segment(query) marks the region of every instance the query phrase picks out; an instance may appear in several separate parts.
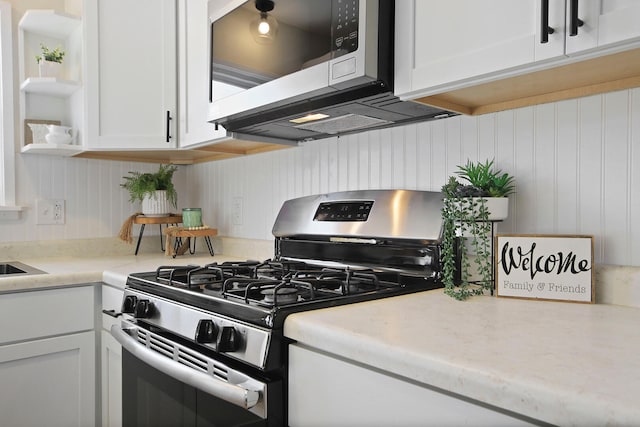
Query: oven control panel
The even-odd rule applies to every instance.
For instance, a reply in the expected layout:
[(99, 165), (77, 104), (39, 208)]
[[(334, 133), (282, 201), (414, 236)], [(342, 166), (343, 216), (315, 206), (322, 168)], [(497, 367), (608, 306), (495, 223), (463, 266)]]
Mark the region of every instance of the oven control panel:
[(138, 321), (170, 332), (233, 358), (253, 365), (261, 369), (265, 368), (268, 345), (271, 339), (271, 332), (246, 323), (217, 314), (201, 310), (194, 307), (188, 307), (174, 301), (138, 290), (126, 289), (122, 309), (125, 319), (134, 322)]
[(314, 216), (314, 221), (367, 221), (373, 205), (374, 201), (355, 201), (351, 202), (324, 202), (320, 204)]

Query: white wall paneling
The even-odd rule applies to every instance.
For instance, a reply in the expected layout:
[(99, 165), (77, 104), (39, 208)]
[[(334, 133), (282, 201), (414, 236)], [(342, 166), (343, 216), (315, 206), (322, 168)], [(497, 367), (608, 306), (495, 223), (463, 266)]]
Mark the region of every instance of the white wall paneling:
[[(16, 195), (18, 204), (27, 207), (19, 220), (0, 222), (0, 234), (3, 242), (116, 237), (124, 220), (134, 213), (140, 210), (140, 203), (130, 204), (128, 192), (119, 185), (124, 181), (122, 177), (133, 171), (149, 172), (157, 170), (159, 165), (133, 162), (117, 162), (102, 160), (78, 159), (66, 157), (27, 155), (18, 155), (16, 159), (17, 189)], [(37, 225), (35, 218), (35, 199), (52, 199), (65, 199), (66, 216), (64, 225)], [(178, 191), (178, 211), (189, 204), (190, 193), (186, 186), (186, 168), (181, 166), (174, 176), (174, 182)], [(158, 227), (149, 227), (144, 236), (158, 234)]]
[[(439, 190), (458, 165), (471, 161), (495, 159), (497, 167), (516, 176), (517, 192), (510, 202), (511, 216), (498, 227), (500, 232), (591, 234), (596, 237), (596, 262), (623, 265), (640, 265), (640, 222), (634, 219), (640, 216), (640, 88), (474, 117), (460, 116), (444, 120), (402, 126), (306, 143), (298, 148), (261, 154), (249, 157), (195, 165), (189, 176), (196, 182), (205, 181), (215, 175), (215, 187), (197, 184), (202, 190), (197, 201), (223, 236), (257, 239), (272, 239), (271, 226), (283, 201), (290, 198), (323, 192), (375, 188), (399, 188)], [(243, 225), (231, 224), (231, 207), (234, 196), (244, 200)]]
[[(511, 216), (498, 227), (500, 232), (592, 234), (596, 236), (596, 262), (640, 266), (640, 182), (640, 88), (474, 117), (462, 116), (310, 142), (299, 147), (240, 158), (180, 167), (175, 180), (179, 194), (178, 207), (201, 206), (205, 223), (218, 229), (221, 236), (270, 240), (274, 220), (283, 200), (310, 194), (353, 189), (396, 188), (439, 190), (457, 166), (472, 161), (494, 158), (498, 167), (516, 176), (517, 193), (510, 201)], [(140, 207), (128, 203), (128, 193), (118, 186), (129, 170), (152, 171), (158, 167), (152, 164), (38, 156), (18, 155), (16, 161), (17, 189), (15, 203), (33, 208), (37, 198), (63, 198), (66, 202), (66, 223), (62, 225), (36, 225), (33, 209), (27, 209), (20, 220), (0, 222), (0, 234), (5, 242), (88, 238), (116, 236), (123, 221)], [(233, 198), (242, 198), (242, 217), (239, 224), (233, 217)], [(157, 234), (157, 229), (149, 228), (149, 234)]]

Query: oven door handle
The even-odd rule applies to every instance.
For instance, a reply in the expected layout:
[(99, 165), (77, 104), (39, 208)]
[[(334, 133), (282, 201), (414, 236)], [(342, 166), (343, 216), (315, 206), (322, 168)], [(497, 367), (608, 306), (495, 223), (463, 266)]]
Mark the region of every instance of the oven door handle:
[(118, 324), (114, 324), (111, 328), (111, 334), (124, 348), (140, 360), (168, 375), (186, 384), (194, 387), (235, 405), (248, 410), (256, 405), (260, 400), (260, 391), (250, 390), (218, 380), (204, 373), (183, 365), (156, 352), (147, 348), (132, 337)]

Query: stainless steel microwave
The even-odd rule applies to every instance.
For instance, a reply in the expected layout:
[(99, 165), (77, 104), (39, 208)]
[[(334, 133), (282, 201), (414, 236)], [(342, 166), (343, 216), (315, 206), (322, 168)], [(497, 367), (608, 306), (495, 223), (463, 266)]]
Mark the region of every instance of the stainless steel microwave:
[(289, 143), (321, 138), (371, 127), (386, 126), (420, 118), (442, 116), (441, 110), (400, 100), (393, 96), (394, 0), (236, 0), (212, 0), (210, 7), (211, 36), (210, 45), (210, 95), (209, 121), (224, 127), (237, 138)]

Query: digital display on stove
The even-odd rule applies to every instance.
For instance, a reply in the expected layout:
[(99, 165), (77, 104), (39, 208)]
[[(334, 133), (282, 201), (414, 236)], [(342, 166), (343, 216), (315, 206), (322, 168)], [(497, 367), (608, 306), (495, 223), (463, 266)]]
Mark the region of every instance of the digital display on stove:
[(316, 221), (343, 221), (347, 222), (354, 221), (367, 221), (370, 212), (374, 202), (372, 201), (357, 201), (355, 202), (325, 202), (320, 204), (315, 214), (314, 219)]

